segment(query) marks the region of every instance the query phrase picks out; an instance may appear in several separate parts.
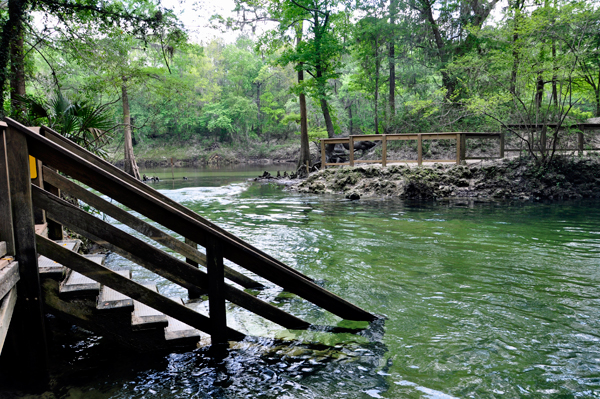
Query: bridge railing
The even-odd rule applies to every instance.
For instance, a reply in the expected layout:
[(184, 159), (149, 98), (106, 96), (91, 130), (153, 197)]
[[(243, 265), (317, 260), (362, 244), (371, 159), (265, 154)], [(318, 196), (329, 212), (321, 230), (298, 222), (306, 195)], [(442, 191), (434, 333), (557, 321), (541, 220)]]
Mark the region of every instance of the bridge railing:
[[(467, 159), (495, 159), (504, 157), (504, 135), (501, 133), (487, 132), (440, 132), (436, 133), (413, 133), (370, 135), (351, 135), (347, 137), (335, 138), (326, 138), (320, 139), (321, 145), (321, 168), (328, 166), (337, 166), (346, 165), (353, 166), (357, 163), (381, 163), (384, 167), (392, 163), (416, 163), (421, 166), (424, 161), (439, 162), (452, 162), (458, 164)], [(328, 147), (337, 144), (347, 144), (349, 149), (354, 149), (354, 143), (363, 141), (381, 141), (382, 145), (382, 158), (375, 160), (355, 160), (354, 155), (354, 151), (349, 150), (348, 162), (336, 163), (327, 162), (326, 156)], [(423, 159), (423, 140), (456, 140), (456, 157), (452, 159)], [(466, 157), (466, 138), (495, 139), (499, 140), (499, 157)], [(388, 150), (387, 152), (388, 141), (408, 140), (417, 141), (417, 160), (398, 160), (388, 159)]]

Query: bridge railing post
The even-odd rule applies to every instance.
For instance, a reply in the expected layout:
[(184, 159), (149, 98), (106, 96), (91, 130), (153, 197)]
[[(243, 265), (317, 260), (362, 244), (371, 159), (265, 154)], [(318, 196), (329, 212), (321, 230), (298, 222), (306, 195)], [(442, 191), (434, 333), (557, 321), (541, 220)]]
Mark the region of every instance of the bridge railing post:
[(353, 136), (349, 136), (348, 140), (349, 146), (349, 166), (354, 166), (354, 138)]
[(382, 140), (382, 167), (386, 167), (387, 165), (387, 136), (385, 135), (383, 135)]
[(31, 187), (30, 164), (27, 140), (24, 134), (9, 126), (6, 130), (6, 148), (11, 148), (6, 153), (6, 161), (8, 168), (8, 177), (10, 189), (10, 198), (14, 239), (14, 255), (19, 264), (20, 279), (17, 285), (17, 301), (9, 332), (12, 350), (11, 369), (15, 370), (15, 378), (29, 390), (44, 389), (48, 382), (48, 356), (43, 307), (37, 258), (34, 218), (34, 211), (32, 203)]

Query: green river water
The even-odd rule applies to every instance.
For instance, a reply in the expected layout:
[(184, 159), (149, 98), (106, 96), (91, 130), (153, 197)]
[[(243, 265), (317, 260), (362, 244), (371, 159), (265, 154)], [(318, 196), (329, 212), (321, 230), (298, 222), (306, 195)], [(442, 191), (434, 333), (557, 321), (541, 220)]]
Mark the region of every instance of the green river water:
[[(171, 169), (143, 171), (163, 179), (153, 187), (314, 279), (325, 288), (386, 319), (359, 335), (288, 331), (232, 308), (228, 324), (257, 337), (236, 345), (222, 362), (210, 358), (205, 350), (135, 360), (124, 357), (101, 360), (104, 345), (93, 335), (65, 346), (66, 353), (74, 356), (69, 366), (83, 370), (61, 381), (60, 396), (71, 398), (501, 398), (600, 398), (600, 207), (598, 202), (512, 203), (477, 203), (461, 201), (418, 203), (384, 200), (347, 201), (342, 197), (291, 194), (275, 184), (249, 183), (245, 180), (261, 173), (264, 167), (244, 171), (175, 169), (176, 181), (171, 181)], [(340, 319), (271, 285), (259, 295), (298, 316), (319, 325), (335, 325)], [(108, 267), (131, 267), (136, 281), (156, 280), (162, 294), (186, 296), (186, 291), (146, 272), (115, 255), (108, 256)], [(291, 343), (283, 345), (272, 338), (287, 338)]]

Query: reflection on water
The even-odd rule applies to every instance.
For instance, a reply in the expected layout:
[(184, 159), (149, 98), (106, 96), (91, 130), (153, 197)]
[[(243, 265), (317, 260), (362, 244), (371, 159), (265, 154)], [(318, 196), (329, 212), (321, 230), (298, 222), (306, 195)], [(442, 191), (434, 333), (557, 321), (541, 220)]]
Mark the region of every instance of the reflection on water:
[[(230, 321), (260, 337), (236, 344), (222, 362), (212, 360), (205, 351), (177, 354), (142, 362), (105, 360), (107, 367), (64, 380), (63, 397), (256, 398), (495, 398), (588, 398), (600, 396), (600, 211), (597, 202), (543, 204), (521, 203), (506, 204), (457, 202), (417, 204), (376, 200), (348, 202), (342, 198), (290, 194), (271, 184), (236, 183), (206, 187), (182, 187), (162, 192), (311, 277), (330, 290), (372, 312), (388, 317), (384, 325), (376, 325), (361, 335), (289, 332), (239, 314)], [(281, 295), (281, 290), (271, 286), (260, 295), (304, 319), (320, 325), (335, 324), (339, 319), (293, 296)], [(95, 355), (96, 342), (87, 352), (83, 350), (72, 366), (88, 365)], [(184, 291), (158, 278), (162, 293), (184, 295)], [(132, 265), (115, 255), (109, 256), (109, 266)], [(136, 280), (157, 278), (133, 266)], [(282, 344), (277, 338), (294, 338), (293, 344)]]

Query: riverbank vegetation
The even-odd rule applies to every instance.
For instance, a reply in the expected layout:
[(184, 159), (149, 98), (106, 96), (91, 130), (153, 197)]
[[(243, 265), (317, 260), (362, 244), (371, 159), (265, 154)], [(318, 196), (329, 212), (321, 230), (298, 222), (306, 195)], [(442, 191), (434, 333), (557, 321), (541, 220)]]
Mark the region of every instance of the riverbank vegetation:
[[(233, 43), (217, 39), (199, 43), (192, 41), (175, 13), (150, 0), (129, 0), (110, 3), (10, 0), (0, 4), (2, 113), (29, 125), (47, 124), (97, 151), (120, 151), (126, 171), (138, 176), (133, 153), (168, 148), (196, 148), (208, 154), (226, 149), (236, 157), (267, 157), (287, 144), (299, 149), (293, 156), (303, 164), (310, 158), (308, 147), (315, 138), (345, 134), (450, 131), (508, 131), (520, 136), (539, 164), (552, 163), (556, 144), (578, 131), (562, 127), (600, 114), (600, 12), (595, 2), (538, 1), (516, 0), (502, 6), (497, 0), (435, 2), (427, 0), (342, 2), (338, 0), (256, 1), (237, 0), (235, 18), (213, 17), (214, 24), (240, 33)], [(536, 136), (523, 135), (513, 124), (550, 124), (556, 127), (542, 127)], [(547, 145), (540, 151), (541, 137)]]

